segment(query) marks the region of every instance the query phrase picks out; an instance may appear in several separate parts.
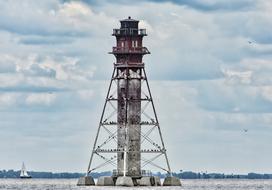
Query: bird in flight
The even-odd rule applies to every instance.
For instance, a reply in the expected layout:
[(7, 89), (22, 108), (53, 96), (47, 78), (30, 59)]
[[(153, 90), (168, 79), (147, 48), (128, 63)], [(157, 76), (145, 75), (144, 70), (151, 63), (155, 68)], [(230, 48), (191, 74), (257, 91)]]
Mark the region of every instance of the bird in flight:
[(248, 132), (248, 129), (245, 129), (242, 131), (247, 132)]
[(252, 44), (252, 41), (248, 41), (249, 44)]

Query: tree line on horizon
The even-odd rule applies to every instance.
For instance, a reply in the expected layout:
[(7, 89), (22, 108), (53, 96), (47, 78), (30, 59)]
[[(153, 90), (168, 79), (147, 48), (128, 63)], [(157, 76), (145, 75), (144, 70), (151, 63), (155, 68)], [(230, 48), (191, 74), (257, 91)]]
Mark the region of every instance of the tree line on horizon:
[[(234, 174), (214, 173), (198, 173), (190, 171), (182, 171), (184, 172), (174, 173), (173, 172), (173, 176), (175, 176), (181, 179), (272, 179), (272, 174), (267, 174), (249, 173), (245, 175)], [(47, 172), (43, 172), (29, 171), (28, 173), (34, 178), (58, 179), (68, 179), (77, 178), (81, 177), (85, 175), (84, 173), (75, 173), (63, 172), (59, 173)], [(8, 170), (0, 170), (0, 178), (19, 178), (20, 176), (20, 171)], [(107, 171), (103, 172), (93, 172), (91, 175), (92, 177), (97, 178), (101, 176), (111, 176), (113, 172)], [(158, 176), (161, 178), (164, 178), (168, 175), (165, 173), (156, 172), (158, 173), (154, 173), (151, 175)]]

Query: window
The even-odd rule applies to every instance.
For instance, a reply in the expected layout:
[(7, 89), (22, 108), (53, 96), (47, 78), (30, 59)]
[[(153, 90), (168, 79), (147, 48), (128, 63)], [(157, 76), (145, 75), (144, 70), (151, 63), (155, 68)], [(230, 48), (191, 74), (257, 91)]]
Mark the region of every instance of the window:
[(133, 39), (132, 43), (132, 47), (137, 47), (138, 45), (137, 40), (134, 41)]

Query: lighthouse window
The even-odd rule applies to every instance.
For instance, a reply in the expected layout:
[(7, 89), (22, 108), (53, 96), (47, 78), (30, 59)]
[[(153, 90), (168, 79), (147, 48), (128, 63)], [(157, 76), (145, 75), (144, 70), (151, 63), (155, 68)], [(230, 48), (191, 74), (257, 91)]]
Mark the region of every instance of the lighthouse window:
[(124, 42), (121, 42), (121, 47), (124, 47)]
[(137, 41), (136, 40), (134, 41), (133, 39), (132, 43), (132, 47), (137, 47), (138, 45)]

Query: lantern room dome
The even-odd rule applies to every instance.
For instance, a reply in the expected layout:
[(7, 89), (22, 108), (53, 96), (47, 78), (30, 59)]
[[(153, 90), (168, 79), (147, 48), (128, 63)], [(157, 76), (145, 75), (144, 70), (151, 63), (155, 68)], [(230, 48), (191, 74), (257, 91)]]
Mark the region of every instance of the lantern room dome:
[(128, 28), (134, 29), (138, 29), (138, 25), (139, 21), (137, 20), (132, 19), (130, 16), (126, 19), (120, 20), (121, 25), (121, 29)]

